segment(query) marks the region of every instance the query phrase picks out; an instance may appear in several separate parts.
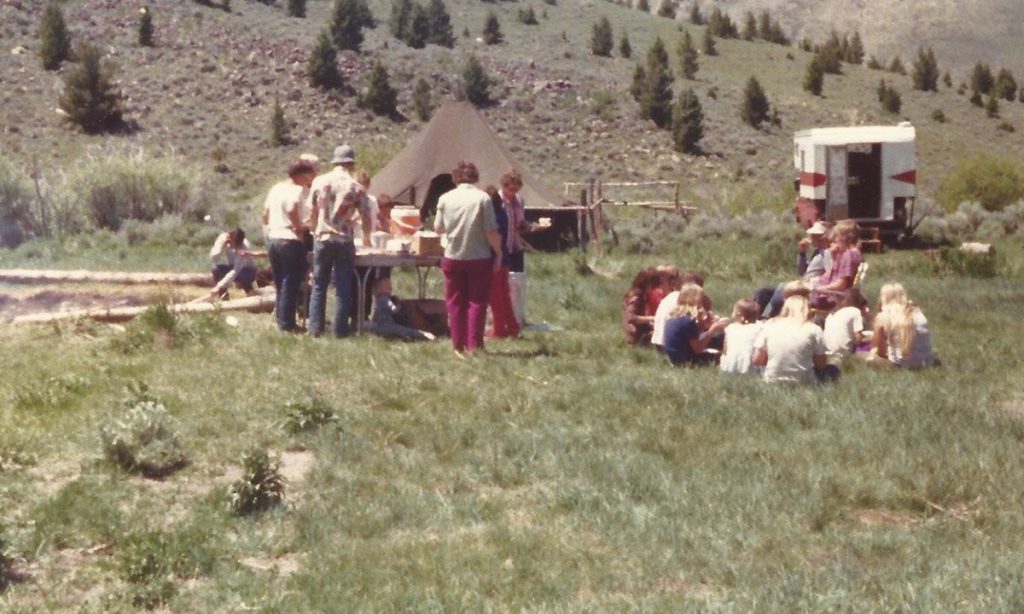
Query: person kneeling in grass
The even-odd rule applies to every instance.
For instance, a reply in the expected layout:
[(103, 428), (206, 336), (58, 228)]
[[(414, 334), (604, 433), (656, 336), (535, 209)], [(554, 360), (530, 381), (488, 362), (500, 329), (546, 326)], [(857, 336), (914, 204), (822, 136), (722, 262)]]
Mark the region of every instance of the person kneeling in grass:
[(680, 288), (675, 309), (665, 325), (664, 336), (664, 350), (673, 366), (705, 364), (714, 362), (717, 355), (706, 352), (713, 338), (724, 330), (729, 323), (728, 318), (715, 319), (712, 313), (707, 308), (703, 289), (697, 284), (687, 283)]
[(827, 364), (826, 351), (822, 329), (809, 320), (810, 311), (808, 298), (800, 294), (795, 294), (786, 298), (779, 316), (765, 323), (761, 335), (755, 343), (754, 365), (764, 367), (763, 378), (765, 382), (810, 383), (835, 381), (839, 375), (838, 367)]

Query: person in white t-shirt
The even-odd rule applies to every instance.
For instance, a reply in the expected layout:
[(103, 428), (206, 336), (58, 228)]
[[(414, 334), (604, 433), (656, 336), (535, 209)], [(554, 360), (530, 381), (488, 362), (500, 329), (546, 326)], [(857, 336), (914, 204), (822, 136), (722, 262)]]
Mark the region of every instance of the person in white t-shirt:
[(809, 320), (810, 311), (808, 299), (801, 295), (793, 295), (786, 299), (779, 316), (765, 323), (761, 334), (755, 343), (754, 364), (764, 367), (763, 378), (765, 382), (810, 383), (834, 381), (840, 372), (836, 366), (827, 364), (822, 330)]
[(863, 295), (858, 289), (854, 288), (849, 291), (846, 296), (825, 319), (823, 333), (826, 346), (826, 351), (829, 364), (840, 365), (847, 358), (853, 355), (859, 345), (864, 342), (865, 318), (867, 307), (867, 301)]
[(761, 331), (761, 324), (758, 320), (759, 312), (757, 303), (749, 299), (740, 299), (734, 305), (731, 318), (732, 322), (724, 330), (725, 337), (722, 354), (719, 361), (719, 368), (722, 373), (737, 374), (759, 373), (760, 369), (753, 364), (754, 345)]

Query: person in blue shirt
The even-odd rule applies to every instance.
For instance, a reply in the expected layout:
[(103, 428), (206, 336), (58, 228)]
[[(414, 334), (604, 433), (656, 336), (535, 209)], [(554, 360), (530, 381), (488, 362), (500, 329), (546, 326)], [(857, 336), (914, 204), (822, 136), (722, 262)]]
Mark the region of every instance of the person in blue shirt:
[(688, 283), (680, 288), (676, 306), (665, 326), (664, 350), (673, 366), (704, 364), (714, 361), (714, 356), (706, 352), (713, 339), (722, 332), (729, 323), (729, 318), (716, 319), (705, 307), (706, 303), (703, 289), (696, 284)]

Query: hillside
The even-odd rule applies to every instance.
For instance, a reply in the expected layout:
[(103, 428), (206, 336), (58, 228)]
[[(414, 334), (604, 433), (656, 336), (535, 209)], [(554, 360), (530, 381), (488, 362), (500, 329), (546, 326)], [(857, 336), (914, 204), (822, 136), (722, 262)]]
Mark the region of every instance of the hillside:
[[(155, 16), (157, 48), (138, 48), (134, 28), (142, 1), (83, 0), (65, 3), (66, 17), (75, 39), (102, 43), (118, 66), (129, 117), (140, 129), (132, 135), (87, 136), (69, 129), (55, 112), (59, 75), (42, 71), (36, 53), (39, 6), (10, 0), (0, 6), (0, 42), (6, 54), (1, 70), (0, 144), (6, 156), (27, 167), (35, 157), (45, 172), (75, 159), (95, 145), (136, 145), (158, 151), (173, 151), (211, 169), (218, 160), (237, 203), (253, 203), (280, 173), (285, 160), (301, 150), (325, 155), (340, 141), (354, 142), (371, 170), (380, 166), (422, 126), (412, 115), (409, 99), (413, 82), (421, 76), (436, 86), (435, 102), (456, 92), (461, 65), (475, 52), (497, 84), (498, 103), (484, 112), (518, 156), (557, 188), (597, 171), (607, 180), (650, 178), (682, 180), (688, 199), (703, 207), (787, 206), (786, 187), (791, 179), (791, 132), (816, 125), (886, 123), (909, 119), (920, 129), (919, 176), (924, 195), (933, 194), (940, 180), (962, 156), (995, 148), (1000, 155), (1024, 156), (1024, 139), (996, 128), (1003, 121), (1024, 130), (1024, 104), (1004, 103), (1000, 120), (992, 120), (950, 89), (928, 94), (911, 91), (910, 78), (848, 66), (842, 76), (828, 76), (822, 98), (803, 93), (801, 85), (809, 53), (762, 42), (718, 41), (719, 56), (703, 58), (696, 82), (675, 81), (675, 90), (691, 85), (699, 95), (705, 114), (704, 157), (686, 156), (673, 152), (669, 134), (638, 118), (636, 106), (627, 92), (634, 66), (657, 35), (663, 38), (675, 64), (675, 44), (685, 28), (699, 41), (703, 29), (611, 4), (561, 0), (556, 5), (534, 4), (540, 25), (526, 26), (515, 19), (525, 2), (491, 4), (462, 0), (448, 2), (457, 39), (455, 49), (412, 50), (387, 33), (388, 1), (374, 0), (369, 4), (380, 25), (367, 33), (361, 54), (342, 53), (341, 65), (350, 85), (358, 89), (371, 62), (378, 57), (389, 67), (392, 83), (400, 89), (399, 108), (411, 118), (397, 123), (356, 108), (354, 95), (334, 99), (309, 87), (305, 75), (307, 55), (330, 10), (329, 1), (310, 1), (307, 19), (286, 18), (282, 8), (249, 1), (234, 1), (231, 12), (188, 2), (161, 0), (149, 3)], [(783, 125), (755, 130), (740, 123), (738, 109), (744, 82), (757, 74)], [(634, 51), (633, 58), (595, 59), (587, 50), (592, 25), (600, 14), (610, 17), (616, 41), (627, 31)], [(293, 147), (278, 148), (267, 145), (270, 111), (276, 97), (293, 123)], [(883, 114), (875, 98), (875, 87), (882, 76), (904, 95), (902, 116)], [(487, 11), (496, 11), (507, 42), (490, 48), (475, 42)], [(930, 115), (941, 108), (948, 122), (936, 123)]]
[(905, 60), (912, 57), (919, 46), (933, 46), (941, 62), (957, 70), (962, 75), (978, 60), (1006, 67), (1019, 74), (1024, 70), (1024, 48), (1019, 44), (1024, 31), (1024, 4), (1013, 0), (904, 0), (897, 2), (889, 0), (720, 0), (714, 3), (736, 17), (749, 10), (758, 13), (767, 8), (796, 38), (807, 37), (819, 39), (828, 34), (830, 29), (859, 31), (869, 49), (881, 59), (900, 53)]

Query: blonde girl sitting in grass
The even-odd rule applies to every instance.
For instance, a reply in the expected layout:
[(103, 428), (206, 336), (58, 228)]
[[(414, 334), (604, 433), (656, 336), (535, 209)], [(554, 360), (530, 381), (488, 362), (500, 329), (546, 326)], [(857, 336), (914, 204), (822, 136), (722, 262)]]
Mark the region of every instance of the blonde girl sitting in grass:
[(730, 321), (726, 317), (716, 321), (713, 314), (706, 308), (707, 302), (703, 289), (696, 284), (687, 283), (680, 288), (675, 308), (664, 329), (664, 351), (674, 366), (687, 365), (706, 364), (714, 361), (714, 356), (706, 352), (714, 337), (723, 331)]
[(928, 322), (922, 311), (910, 300), (904, 287), (897, 282), (886, 283), (881, 289), (879, 297), (879, 312), (875, 319), (874, 332), (872, 340), (873, 348), (870, 363), (876, 366), (894, 366), (910, 368), (932, 367), (936, 362), (932, 346)]
[(761, 326), (758, 320), (758, 304), (752, 300), (746, 299), (740, 299), (734, 304), (731, 316), (732, 321), (724, 330), (725, 339), (719, 365), (721, 373), (739, 374), (758, 373), (760, 369), (752, 363), (755, 341), (761, 330)]

